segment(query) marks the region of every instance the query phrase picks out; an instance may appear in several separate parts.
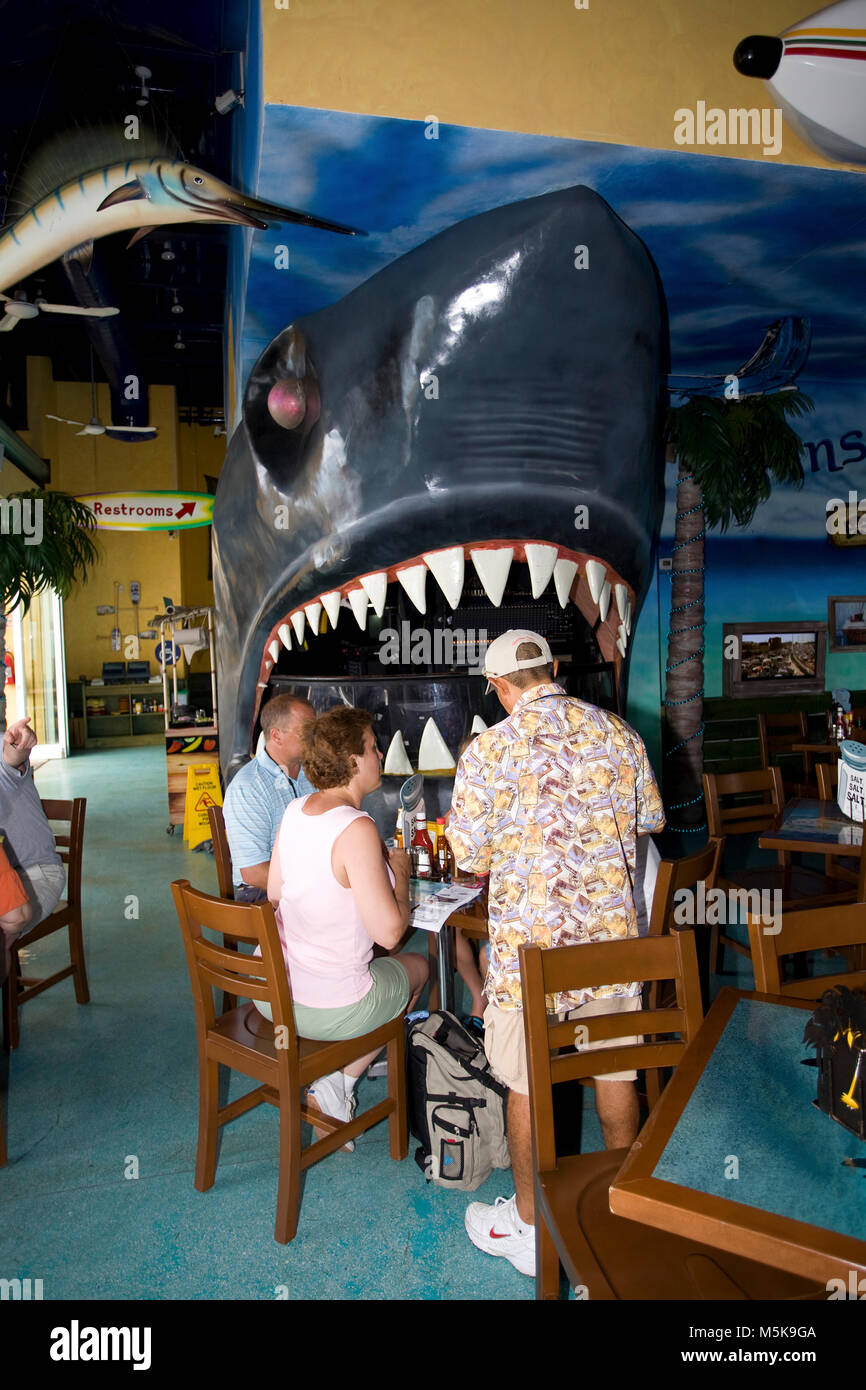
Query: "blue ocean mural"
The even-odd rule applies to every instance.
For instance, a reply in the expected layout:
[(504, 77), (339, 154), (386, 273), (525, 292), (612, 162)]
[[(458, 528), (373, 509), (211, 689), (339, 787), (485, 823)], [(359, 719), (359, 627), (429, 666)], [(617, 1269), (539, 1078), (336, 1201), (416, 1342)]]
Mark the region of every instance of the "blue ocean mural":
[[(249, 257), (235, 260), (232, 297), (244, 299), (242, 321), (235, 315), (233, 413), (237, 421), (244, 381), (265, 345), (292, 320), (342, 297), (385, 265), (457, 221), (505, 203), (582, 183), (596, 190), (642, 239), (656, 262), (669, 308), (672, 372), (712, 376), (735, 372), (756, 350), (771, 322), (790, 314), (811, 320), (812, 350), (797, 383), (815, 402), (815, 410), (796, 424), (807, 446), (802, 490), (778, 487), (746, 531), (710, 538), (707, 550), (706, 695), (721, 695), (721, 624), (770, 618), (827, 621), (826, 597), (866, 590), (866, 550), (833, 548), (826, 533), (826, 504), (853, 491), (866, 498), (866, 324), (866, 180), (855, 173), (469, 128), (291, 107), (266, 104), (260, 140), (245, 143), (243, 181), (251, 192), (365, 229), (367, 237), (344, 238), (301, 227), (274, 227), (249, 235)], [(671, 582), (661, 574), (648, 598), (636, 632), (631, 665), (629, 713), (654, 743), (660, 703)], [(827, 653), (827, 686), (866, 687), (866, 653)], [(660, 554), (670, 553), (674, 519), (675, 466), (671, 466)]]

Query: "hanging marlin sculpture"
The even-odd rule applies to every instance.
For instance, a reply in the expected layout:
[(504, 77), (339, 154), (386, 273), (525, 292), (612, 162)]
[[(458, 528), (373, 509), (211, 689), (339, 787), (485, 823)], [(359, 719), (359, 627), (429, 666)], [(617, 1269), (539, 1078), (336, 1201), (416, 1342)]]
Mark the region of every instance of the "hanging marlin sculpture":
[(24, 213), (0, 232), (0, 292), (11, 287), (72, 249), (81, 248), (80, 259), (87, 265), (94, 238), (135, 229), (129, 245), (161, 225), (196, 222), (228, 223), (265, 229), (269, 221), (298, 223), (346, 235), (365, 235), (357, 229), (249, 196), (195, 166), (158, 155), (150, 158), (113, 162), (48, 185), (40, 200), (33, 199)]

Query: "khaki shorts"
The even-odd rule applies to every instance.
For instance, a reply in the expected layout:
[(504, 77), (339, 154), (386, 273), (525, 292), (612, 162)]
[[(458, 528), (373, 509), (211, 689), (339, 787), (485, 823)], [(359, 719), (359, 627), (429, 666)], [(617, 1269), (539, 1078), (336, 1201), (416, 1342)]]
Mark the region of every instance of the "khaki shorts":
[[(492, 1004), (487, 1004), (483, 1018), (485, 1030), (484, 1047), (492, 1068), (499, 1080), (510, 1089), (528, 1096), (527, 1060), (522, 1009), (502, 1010)], [(557, 1018), (572, 1021), (594, 1014), (639, 1011), (643, 1005), (639, 995), (634, 997), (621, 996), (593, 1000)], [(640, 1035), (585, 1043), (580, 1050), (587, 1051), (618, 1045), (638, 1045), (644, 1040)], [(637, 1070), (632, 1070), (605, 1074), (594, 1079), (598, 1081), (637, 1081)]]

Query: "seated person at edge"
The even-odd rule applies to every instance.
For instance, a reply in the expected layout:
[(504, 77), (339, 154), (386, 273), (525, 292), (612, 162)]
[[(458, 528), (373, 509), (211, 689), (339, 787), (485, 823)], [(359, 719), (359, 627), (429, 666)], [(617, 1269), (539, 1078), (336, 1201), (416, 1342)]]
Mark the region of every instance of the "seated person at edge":
[[(343, 1040), (369, 1032), (414, 1007), (429, 976), (426, 958), (411, 952), (372, 959), (374, 942), (390, 951), (397, 947), (409, 924), (409, 857), (403, 850), (386, 851), (372, 818), (360, 809), (363, 798), (381, 784), (381, 756), (368, 712), (339, 705), (308, 723), (303, 736), (303, 765), (320, 790), (290, 802), (276, 837), (268, 881), (268, 897), (277, 910), (277, 923), (290, 980), (297, 1029), (300, 1035), (317, 1040)], [(354, 1111), (356, 1082), (381, 1049), (315, 1082), (307, 1094), (314, 1107), (335, 1118), (349, 1121)], [(270, 1017), (269, 1005), (263, 1004), (260, 1010)]]
[(301, 733), (316, 716), (310, 701), (295, 695), (280, 695), (271, 699), (262, 710), (260, 723), (265, 740), (254, 758), (236, 773), (226, 792), (224, 804), (225, 829), (231, 856), (236, 901), (258, 902), (267, 900), (268, 871), (275, 840), (283, 814), (291, 801), (314, 791), (301, 765)]

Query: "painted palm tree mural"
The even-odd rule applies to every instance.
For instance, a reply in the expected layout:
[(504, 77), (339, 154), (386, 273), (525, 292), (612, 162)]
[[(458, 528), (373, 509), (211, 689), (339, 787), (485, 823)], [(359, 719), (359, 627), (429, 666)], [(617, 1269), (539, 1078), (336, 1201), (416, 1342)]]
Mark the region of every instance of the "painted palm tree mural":
[(672, 576), (672, 596), (665, 694), (667, 744), (664, 781), (666, 806), (670, 829), (696, 832), (706, 828), (701, 777), (703, 757), (703, 678), (705, 582), (704, 541), (707, 529), (748, 528), (761, 504), (771, 496), (774, 484), (803, 485), (802, 442), (789, 421), (814, 409), (810, 398), (789, 385), (772, 394), (749, 394), (730, 399), (696, 395), (669, 412), (667, 423), (668, 457), (678, 462), (677, 507)]
[[(13, 516), (26, 503), (31, 517), (41, 512), (40, 538), (36, 544), (28, 543), (33, 537), (24, 535), (22, 527), (12, 527), (0, 545), (0, 670), (5, 656), (6, 611), (21, 603), (25, 614), (35, 596), (44, 591), (54, 590), (62, 598), (68, 597), (75, 585), (85, 581), (89, 570), (98, 558), (98, 550), (92, 535), (97, 521), (89, 507), (65, 493), (35, 489), (10, 495), (4, 500), (7, 516)], [(0, 685), (0, 729), (6, 728), (6, 703), (4, 691)]]

